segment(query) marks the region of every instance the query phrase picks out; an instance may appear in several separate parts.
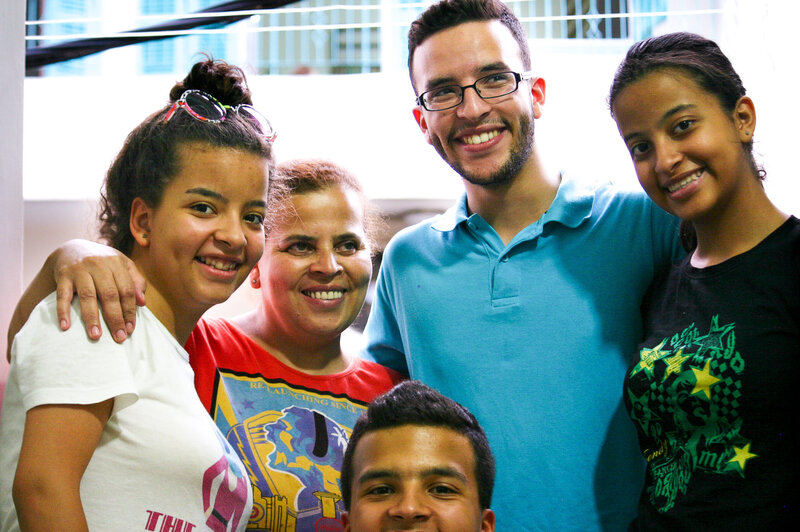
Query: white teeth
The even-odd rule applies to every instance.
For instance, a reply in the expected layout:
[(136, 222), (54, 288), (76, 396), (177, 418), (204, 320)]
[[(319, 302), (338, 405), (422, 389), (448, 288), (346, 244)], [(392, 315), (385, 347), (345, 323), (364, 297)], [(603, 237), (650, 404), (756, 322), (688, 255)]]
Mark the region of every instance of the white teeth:
[(463, 141), (467, 144), (473, 145), (483, 143), (495, 138), (499, 133), (498, 129), (493, 131), (481, 133), (480, 135), (474, 135), (463, 138)]
[(339, 290), (332, 290), (330, 291), (316, 291), (312, 292), (304, 291), (306, 295), (314, 299), (329, 300), (339, 299), (343, 297), (343, 291)]
[(691, 183), (699, 179), (699, 178), (703, 172), (703, 169), (699, 169), (696, 173), (689, 176), (679, 182), (668, 187), (668, 192), (672, 193), (685, 187)]
[(237, 263), (225, 262), (219, 260), (209, 259), (198, 257), (198, 261), (219, 270), (225, 271), (229, 271), (237, 268)]

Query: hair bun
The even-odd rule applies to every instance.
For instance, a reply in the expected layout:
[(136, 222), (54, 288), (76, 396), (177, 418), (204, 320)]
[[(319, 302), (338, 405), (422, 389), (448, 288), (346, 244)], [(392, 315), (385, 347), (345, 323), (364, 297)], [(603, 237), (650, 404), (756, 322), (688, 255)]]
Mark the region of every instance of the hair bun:
[(238, 67), (221, 60), (217, 60), (207, 57), (205, 60), (195, 63), (186, 77), (174, 85), (170, 92), (170, 102), (176, 102), (186, 90), (201, 90), (213, 96), (224, 104), (233, 106), (244, 103), (252, 105), (251, 95), (244, 72)]

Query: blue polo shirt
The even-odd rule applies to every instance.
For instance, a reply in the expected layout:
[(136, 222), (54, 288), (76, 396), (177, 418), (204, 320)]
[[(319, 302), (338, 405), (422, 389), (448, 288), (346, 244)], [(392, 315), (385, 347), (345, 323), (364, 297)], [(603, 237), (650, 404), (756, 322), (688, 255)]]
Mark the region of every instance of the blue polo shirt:
[(586, 531), (625, 530), (634, 515), (643, 480), (643, 465), (634, 430), (621, 401), (622, 378), (642, 334), (639, 307), (644, 293), (655, 273), (682, 255), (677, 234), (678, 221), (654, 206), (642, 192), (620, 191), (610, 185), (594, 186), (564, 177), (554, 201), (545, 214), (505, 245), (491, 226), (477, 214), (468, 215), (466, 196), (447, 212), (399, 232), (387, 246), (378, 278), (377, 292), (366, 330), (368, 344), (365, 356), (429, 384), (470, 409), (484, 426), (497, 461), (497, 475), (492, 506), (498, 518), (498, 530)]

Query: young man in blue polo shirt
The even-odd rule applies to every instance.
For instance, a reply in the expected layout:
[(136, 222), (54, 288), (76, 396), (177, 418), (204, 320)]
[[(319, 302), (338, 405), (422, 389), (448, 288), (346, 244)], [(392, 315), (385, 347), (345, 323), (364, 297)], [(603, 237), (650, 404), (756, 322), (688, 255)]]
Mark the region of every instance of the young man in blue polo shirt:
[(608, 186), (594, 187), (545, 170), (534, 136), (534, 123), (543, 113), (546, 83), (533, 72), (527, 40), (517, 18), (497, 0), (445, 0), (428, 8), (412, 25), (409, 34), (409, 71), (418, 100), (413, 113), (425, 138), (462, 178), (466, 194), (449, 211), (398, 233), (386, 248), (367, 330), (367, 356), (426, 383), (470, 409), (482, 423), (498, 459), (494, 506), (498, 530), (624, 530), (634, 515), (644, 465), (620, 398), (623, 375), (640, 335), (639, 302), (655, 272), (680, 253), (675, 222), (649, 202), (642, 193), (621, 193)]

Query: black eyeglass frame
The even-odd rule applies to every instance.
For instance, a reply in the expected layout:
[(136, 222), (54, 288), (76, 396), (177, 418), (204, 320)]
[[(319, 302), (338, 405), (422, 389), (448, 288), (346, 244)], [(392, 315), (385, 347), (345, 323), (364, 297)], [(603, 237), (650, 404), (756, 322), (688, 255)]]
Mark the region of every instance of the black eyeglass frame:
[[(448, 110), (457, 107), (463, 103), (465, 89), (473, 88), (478, 95), (484, 100), (488, 100), (502, 97), (513, 93), (517, 91), (521, 81), (536, 78), (533, 71), (526, 71), (519, 73), (512, 71), (503, 71), (490, 74), (477, 79), (474, 83), (465, 86), (453, 85), (446, 85), (429, 90), (422, 93), (416, 98), (415, 103), (428, 111), (435, 112)], [(513, 74), (515, 81), (515, 85), (513, 89), (506, 93), (494, 96), (483, 96), (477, 86), (480, 82), (500, 74)], [(447, 88), (457, 88), (460, 92), (458, 102), (450, 106), (438, 109), (431, 109), (425, 104), (424, 99), (425, 95), (435, 91), (439, 91)]]

